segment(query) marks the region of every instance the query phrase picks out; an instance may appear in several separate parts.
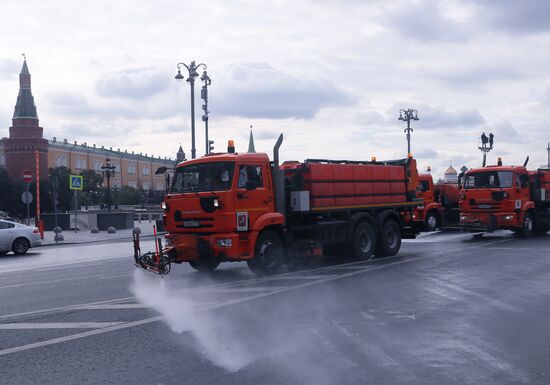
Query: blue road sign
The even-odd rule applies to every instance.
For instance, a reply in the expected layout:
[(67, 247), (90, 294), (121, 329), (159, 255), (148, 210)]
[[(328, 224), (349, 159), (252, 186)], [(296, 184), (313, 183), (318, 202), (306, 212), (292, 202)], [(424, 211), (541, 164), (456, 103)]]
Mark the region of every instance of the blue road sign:
[(83, 188), (83, 177), (78, 175), (70, 175), (70, 189), (75, 190), (82, 190)]

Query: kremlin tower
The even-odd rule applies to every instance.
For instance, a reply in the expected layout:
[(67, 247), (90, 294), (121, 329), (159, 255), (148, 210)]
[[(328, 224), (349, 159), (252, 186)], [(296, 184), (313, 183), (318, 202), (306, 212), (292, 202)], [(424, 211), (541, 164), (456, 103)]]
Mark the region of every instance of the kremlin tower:
[(9, 129), (9, 138), (5, 140), (5, 153), (6, 167), (10, 177), (14, 180), (20, 180), (22, 171), (27, 169), (32, 171), (36, 179), (36, 173), (35, 152), (38, 151), (40, 164), (40, 180), (47, 179), (48, 161), (47, 157), (48, 151), (48, 141), (43, 138), (43, 128), (39, 126), (39, 121), (31, 89), (31, 78), (26, 61), (25, 59), (19, 76), (20, 84), (20, 88), (12, 120), (12, 125)]

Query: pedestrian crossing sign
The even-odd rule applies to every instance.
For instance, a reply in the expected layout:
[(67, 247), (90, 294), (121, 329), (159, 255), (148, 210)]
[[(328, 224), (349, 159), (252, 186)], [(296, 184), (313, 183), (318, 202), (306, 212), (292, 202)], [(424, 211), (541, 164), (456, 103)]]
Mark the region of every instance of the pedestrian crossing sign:
[(70, 175), (70, 189), (73, 190), (82, 190), (83, 188), (83, 177), (78, 175)]

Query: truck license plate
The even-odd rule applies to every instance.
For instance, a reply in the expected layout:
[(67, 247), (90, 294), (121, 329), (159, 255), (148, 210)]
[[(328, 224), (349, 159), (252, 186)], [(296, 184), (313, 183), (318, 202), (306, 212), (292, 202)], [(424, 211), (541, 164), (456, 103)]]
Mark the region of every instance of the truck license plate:
[(184, 227), (199, 227), (199, 221), (195, 220), (188, 220), (183, 222)]

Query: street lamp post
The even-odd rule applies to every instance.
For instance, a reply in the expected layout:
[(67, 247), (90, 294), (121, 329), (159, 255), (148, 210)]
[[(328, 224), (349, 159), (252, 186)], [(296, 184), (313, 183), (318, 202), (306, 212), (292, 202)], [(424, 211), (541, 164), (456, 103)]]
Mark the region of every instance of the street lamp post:
[(116, 167), (110, 163), (110, 159), (108, 157), (106, 160), (106, 164), (105, 166), (101, 166), (103, 177), (107, 179), (107, 205), (108, 211), (110, 214), (111, 210), (111, 206), (110, 185), (110, 178), (114, 176)]
[(192, 159), (196, 159), (195, 138), (195, 122), (194, 99), (194, 85), (195, 79), (200, 75), (196, 72), (198, 68), (202, 67), (206, 70), (207, 66), (203, 63), (196, 65), (194, 60), (189, 65), (182, 63), (177, 63), (178, 74), (174, 78), (179, 82), (183, 81), (184, 77), (181, 73), (181, 68), (183, 67), (187, 69), (189, 76), (186, 80), (191, 86), (191, 119), (192, 141), (192, 146), (191, 151)]
[(493, 149), (494, 140), (494, 136), (491, 132), (488, 137), (484, 132), (483, 132), (481, 136), (480, 137), (480, 141), (478, 144), (478, 149), (483, 152), (483, 160), (482, 167), (486, 167), (486, 161), (487, 153)]
[(402, 109), (401, 109), (399, 113), (400, 113), (398, 120), (405, 121), (407, 122), (407, 127), (404, 131), (407, 135), (406, 134), (407, 142), (407, 153), (410, 154), (411, 152), (410, 140), (411, 136), (410, 137), (410, 132), (414, 131), (410, 126), (410, 121), (413, 120), (419, 120), (418, 115), (417, 117), (418, 111), (410, 108), (406, 110)]
[(200, 78), (204, 83), (201, 89), (201, 97), (204, 101), (202, 108), (204, 112), (202, 118), (205, 123), (205, 139), (206, 147), (205, 154), (210, 154), (210, 146), (208, 130), (209, 111), (208, 110), (208, 88), (211, 84), (211, 78), (207, 75), (207, 71), (205, 69)]

